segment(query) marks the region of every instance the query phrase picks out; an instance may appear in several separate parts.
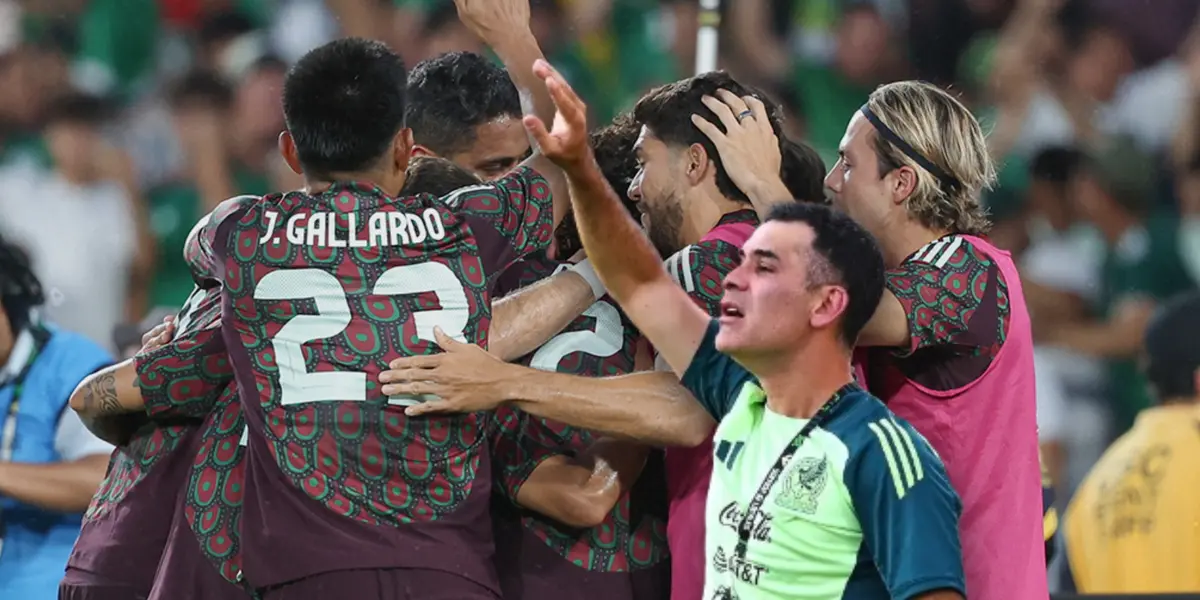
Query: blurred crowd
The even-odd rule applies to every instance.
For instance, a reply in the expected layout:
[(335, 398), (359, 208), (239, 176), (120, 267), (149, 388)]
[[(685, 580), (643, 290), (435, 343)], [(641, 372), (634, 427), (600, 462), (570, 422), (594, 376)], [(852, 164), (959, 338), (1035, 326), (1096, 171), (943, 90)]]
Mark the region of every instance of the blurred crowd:
[[(1064, 499), (1112, 439), (1129, 428), (1150, 398), (1136, 367), (1143, 331), (1156, 303), (1195, 287), (1200, 277), (1200, 32), (1195, 0), (725, 0), (720, 29), (720, 66), (786, 105), (788, 134), (814, 146), (831, 166), (846, 122), (877, 84), (914, 77), (951, 87), (984, 120), (1002, 176), (985, 198), (995, 221), (992, 240), (1018, 254), (1038, 346), (1039, 424), (1046, 461)], [(487, 51), (459, 22), (450, 0), (0, 0), (0, 231), (27, 251), (46, 289), (49, 318), (119, 352), (139, 339), (135, 326), (157, 307), (177, 308), (193, 288), (180, 248), (197, 219), (226, 197), (295, 188), (299, 183), (274, 151), (283, 124), (279, 90), (288, 65), (304, 52), (337, 36), (352, 35), (385, 39), (411, 64), (450, 50)], [(695, 60), (698, 4), (690, 0), (533, 0), (534, 30), (548, 56), (588, 101), (596, 124), (624, 111), (650, 86), (691, 74)]]

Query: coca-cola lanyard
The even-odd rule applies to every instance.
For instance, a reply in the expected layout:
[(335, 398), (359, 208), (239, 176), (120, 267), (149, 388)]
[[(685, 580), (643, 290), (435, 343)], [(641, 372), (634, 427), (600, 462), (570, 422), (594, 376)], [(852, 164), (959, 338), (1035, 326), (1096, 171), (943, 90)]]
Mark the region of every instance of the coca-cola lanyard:
[(829, 399), (821, 407), (784, 449), (770, 469), (752, 498), (738, 527), (738, 540), (735, 550), (735, 556), (740, 559), (745, 559), (748, 543), (752, 535), (757, 518), (767, 497), (792, 457), (816, 428), (824, 424), (841, 400), (857, 386), (853, 382), (842, 387)]

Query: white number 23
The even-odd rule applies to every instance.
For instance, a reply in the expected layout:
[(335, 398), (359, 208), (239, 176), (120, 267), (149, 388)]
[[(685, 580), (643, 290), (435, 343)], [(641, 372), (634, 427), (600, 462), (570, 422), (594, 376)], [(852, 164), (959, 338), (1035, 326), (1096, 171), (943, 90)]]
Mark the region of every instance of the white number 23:
[[(345, 290), (333, 273), (320, 269), (273, 270), (259, 281), (254, 292), (254, 299), (268, 301), (312, 298), (316, 305), (316, 314), (297, 315), (288, 321), (272, 339), (279, 376), (282, 405), (326, 401), (366, 401), (366, 373), (350, 371), (308, 372), (302, 344), (339, 335), (349, 326), (352, 316)], [(398, 296), (435, 292), (442, 308), (437, 310), (414, 311), (413, 318), (418, 338), (432, 341), (434, 327), (439, 326), (449, 336), (461, 340), (469, 318), (469, 305), (462, 284), (449, 267), (442, 263), (428, 262), (395, 267), (383, 272), (375, 282), (372, 293), (379, 295)], [(411, 404), (402, 400), (396, 403)]]

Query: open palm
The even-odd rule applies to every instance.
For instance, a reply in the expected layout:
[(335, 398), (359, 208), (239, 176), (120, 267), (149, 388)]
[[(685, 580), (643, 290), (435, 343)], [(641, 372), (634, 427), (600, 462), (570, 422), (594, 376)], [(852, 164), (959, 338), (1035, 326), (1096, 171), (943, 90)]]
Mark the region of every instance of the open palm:
[(551, 128), (548, 130), (543, 122), (535, 116), (525, 116), (524, 125), (533, 137), (542, 153), (553, 162), (564, 169), (578, 165), (588, 156), (588, 132), (586, 118), (586, 105), (565, 80), (548, 62), (538, 59), (534, 64), (533, 69), (535, 74), (544, 81), (548, 92), (557, 109)]

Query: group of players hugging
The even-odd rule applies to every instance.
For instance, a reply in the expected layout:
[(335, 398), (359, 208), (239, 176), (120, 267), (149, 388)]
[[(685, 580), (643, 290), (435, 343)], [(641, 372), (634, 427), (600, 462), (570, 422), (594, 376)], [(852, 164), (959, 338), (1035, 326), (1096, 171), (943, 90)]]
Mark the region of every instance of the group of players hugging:
[[(92, 502), (59, 592), (64, 600), (304, 599), (699, 599), (704, 585), (704, 503), (713, 454), (710, 417), (668, 407), (694, 402), (669, 371), (656, 370), (654, 352), (610, 299), (580, 250), (565, 175), (526, 139), (521, 115), (459, 125), (467, 147), (436, 148), (436, 128), (413, 130), (454, 107), (413, 105), (423, 86), (460, 86), (459, 70), (492, 69), (501, 75), (457, 90), (462, 98), (520, 93), (526, 114), (553, 123), (555, 79), (530, 31), (528, 0), (457, 1), (460, 17), (498, 56), (508, 72), (472, 54), (435, 58), (407, 73), (399, 57), (377, 42), (345, 38), (312, 50), (291, 69), (285, 83), (282, 155), (309, 183), (303, 191), (229, 199), (196, 224), (184, 250), (197, 286), (178, 316), (147, 334), (137, 357), (101, 371), (83, 382), (70, 401), (92, 431), (117, 445), (106, 480)], [(640, 219), (670, 272), (698, 304), (717, 315), (724, 277), (759, 219), (692, 114), (707, 105), (711, 121), (754, 109), (780, 141), (781, 173), (793, 199), (821, 201), (824, 166), (812, 150), (782, 138), (777, 109), (719, 71), (649, 91), (633, 112), (592, 133), (591, 147), (605, 176)], [(496, 359), (542, 372), (509, 384), (540, 387), (541, 403), (500, 403), (496, 411), (441, 413), (411, 362), (463, 343), (479, 345)]]

